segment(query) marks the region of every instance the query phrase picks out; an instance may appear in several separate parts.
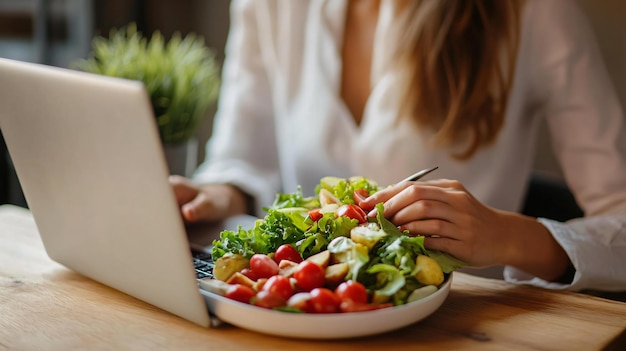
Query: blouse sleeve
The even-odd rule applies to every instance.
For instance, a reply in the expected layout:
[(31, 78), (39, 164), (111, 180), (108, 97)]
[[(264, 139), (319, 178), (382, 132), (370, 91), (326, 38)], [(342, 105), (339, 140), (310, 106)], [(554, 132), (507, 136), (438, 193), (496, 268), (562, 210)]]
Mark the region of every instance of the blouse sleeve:
[(505, 268), (505, 278), (512, 282), (530, 284), (557, 289), (579, 290), (588, 289), (613, 291), (626, 290), (626, 205), (626, 130), (623, 112), (593, 37), (590, 26), (575, 2), (566, 0), (528, 2), (526, 25), (533, 26), (528, 30), (532, 60), (532, 70), (530, 90), (546, 118), (552, 141), (552, 145), (567, 182), (585, 213), (585, 217), (564, 223), (543, 219), (539, 219), (549, 230), (568, 255), (575, 269), (574, 279), (568, 285), (547, 282), (510, 267)]
[(262, 34), (258, 25), (256, 2), (252, 0), (234, 0), (231, 5), (231, 25), (226, 47), (226, 57), (223, 68), (222, 83), (217, 111), (214, 122), (213, 133), (206, 147), (206, 159), (195, 172), (193, 179), (198, 183), (226, 183), (235, 185), (255, 199), (257, 216), (261, 213), (262, 207), (272, 203), (279, 184), (278, 158), (276, 148), (272, 99), (268, 74), (262, 58)]

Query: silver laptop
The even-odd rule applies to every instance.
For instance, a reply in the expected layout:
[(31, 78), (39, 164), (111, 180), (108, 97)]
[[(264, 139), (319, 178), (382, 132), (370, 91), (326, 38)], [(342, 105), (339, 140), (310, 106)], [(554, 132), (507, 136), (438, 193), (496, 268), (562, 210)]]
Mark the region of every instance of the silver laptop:
[[(208, 326), (211, 320), (203, 297), (199, 290), (187, 233), (168, 181), (168, 171), (148, 95), (142, 83), (47, 66), (0, 58), (0, 130), (4, 137), (29, 207), (32, 212), (47, 253), (52, 259), (81, 274), (201, 325)], [(213, 227), (211, 236), (238, 221), (234, 220), (229, 224)], [(196, 233), (201, 246), (209, 245), (210, 239)]]

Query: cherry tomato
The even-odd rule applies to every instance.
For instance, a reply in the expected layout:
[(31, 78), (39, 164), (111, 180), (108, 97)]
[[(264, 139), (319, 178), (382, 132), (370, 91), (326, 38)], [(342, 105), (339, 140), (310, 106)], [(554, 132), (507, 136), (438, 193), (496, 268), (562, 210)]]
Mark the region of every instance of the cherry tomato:
[(308, 313), (312, 313), (314, 312), (312, 304), (310, 302), (311, 294), (307, 292), (301, 292), (295, 294), (291, 296), (287, 302), (287, 306), (297, 308), (303, 312)]
[(318, 288), (323, 286), (325, 282), (325, 272), (323, 268), (314, 263), (310, 261), (305, 260), (300, 263), (297, 268), (293, 276), (296, 282), (296, 286), (304, 291), (310, 291), (313, 289)]
[(279, 270), (278, 265), (273, 259), (268, 256), (264, 254), (254, 254), (250, 260), (250, 268), (253, 273), (259, 278), (268, 278), (277, 274)]
[(271, 309), (278, 307), (286, 306), (287, 300), (275, 293), (265, 290), (260, 290), (256, 295), (251, 301), (255, 305), (259, 307)]
[(283, 260), (288, 260), (299, 264), (303, 260), (300, 254), (292, 245), (288, 244), (284, 244), (279, 246), (274, 255), (274, 259), (278, 264)]
[(310, 291), (311, 297), (309, 301), (314, 313), (334, 313), (339, 312), (339, 308), (341, 302), (337, 296), (334, 292), (328, 289), (324, 288), (316, 288)]
[(316, 222), (323, 217), (323, 213), (321, 213), (321, 209), (313, 209), (308, 212), (309, 216), (313, 222)]
[(335, 294), (339, 297), (341, 301), (347, 301), (349, 300), (358, 303), (362, 303), (367, 304), (368, 298), (367, 290), (364, 285), (356, 281), (349, 280), (341, 283), (335, 290)]
[(283, 299), (288, 300), (293, 294), (293, 288), (290, 281), (286, 276), (276, 275), (269, 278), (265, 284), (263, 285), (262, 290), (268, 291), (276, 294), (282, 297)]
[(241, 302), (246, 303), (250, 303), (251, 299), (256, 295), (256, 292), (251, 288), (247, 286), (240, 284), (233, 284), (228, 287), (224, 296), (227, 298)]
[(250, 279), (254, 281), (257, 281), (259, 277), (251, 270), (248, 268), (244, 268), (239, 272), (244, 275)]
[(370, 196), (369, 192), (366, 190), (362, 188), (358, 189), (355, 189), (353, 194), (353, 198), (356, 205), (357, 205), (362, 208), (361, 204), (364, 200)]
[(352, 219), (356, 219), (359, 223), (359, 224), (367, 222), (367, 214), (359, 206), (352, 204), (343, 205), (337, 209), (336, 214), (339, 217), (343, 216), (348, 217)]
[(392, 303), (376, 304), (361, 303), (350, 300), (346, 300), (341, 302), (339, 307), (341, 312), (347, 313), (348, 312), (357, 312), (370, 311), (385, 308), (392, 307), (393, 305)]

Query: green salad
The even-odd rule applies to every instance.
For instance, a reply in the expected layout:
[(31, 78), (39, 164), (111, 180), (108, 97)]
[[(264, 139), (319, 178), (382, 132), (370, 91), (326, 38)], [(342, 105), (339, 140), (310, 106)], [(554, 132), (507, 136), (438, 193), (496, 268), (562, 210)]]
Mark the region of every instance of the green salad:
[[(446, 275), (465, 264), (445, 253), (424, 248), (424, 238), (420, 236), (410, 236), (400, 230), (383, 216), (383, 203), (377, 204), (377, 218), (368, 218), (358, 201), (378, 191), (379, 187), (375, 182), (363, 177), (354, 177), (347, 179), (332, 177), (324, 177), (316, 188), (316, 196), (304, 197), (299, 187), (295, 193), (278, 194), (272, 206), (266, 209), (267, 215), (262, 219), (257, 220), (253, 228), (222, 232), (219, 239), (213, 242), (212, 256), (216, 262), (229, 257), (240, 257), (242, 262), (237, 269), (250, 269), (250, 261), (255, 255), (262, 254), (274, 258), (280, 254), (276, 251), (287, 244), (292, 247), (303, 261), (324, 254), (328, 257), (323, 264), (327, 272), (334, 264), (340, 264), (345, 268), (340, 281), (356, 281), (364, 286), (368, 294), (367, 304), (386, 303), (392, 305), (406, 304), (424, 294), (424, 286), (431, 294), (443, 282)], [(331, 289), (335, 288), (337, 282), (331, 287), (327, 280), (325, 286)], [(253, 303), (256, 297), (251, 295), (249, 303)], [(232, 273), (222, 279), (228, 281)]]

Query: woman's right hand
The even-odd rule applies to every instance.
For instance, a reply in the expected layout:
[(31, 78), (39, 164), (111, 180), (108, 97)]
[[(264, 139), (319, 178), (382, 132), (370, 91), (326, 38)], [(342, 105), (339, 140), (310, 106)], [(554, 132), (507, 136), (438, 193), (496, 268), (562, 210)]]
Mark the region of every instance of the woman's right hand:
[(184, 220), (188, 222), (218, 221), (234, 215), (246, 213), (247, 208), (246, 197), (239, 189), (234, 186), (226, 184), (217, 184), (197, 185), (193, 183), (187, 178), (176, 175), (169, 176), (169, 182), (173, 189)]

